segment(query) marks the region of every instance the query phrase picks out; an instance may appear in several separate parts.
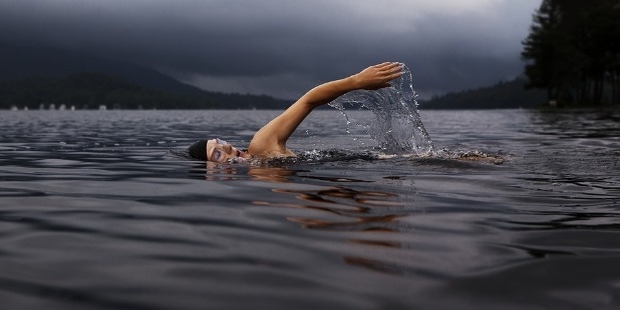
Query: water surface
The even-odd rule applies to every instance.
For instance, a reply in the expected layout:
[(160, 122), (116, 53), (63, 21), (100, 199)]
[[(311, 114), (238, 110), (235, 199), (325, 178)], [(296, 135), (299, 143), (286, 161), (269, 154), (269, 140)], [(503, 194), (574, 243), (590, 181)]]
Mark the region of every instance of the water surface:
[(620, 114), (616, 112), (560, 111), (422, 111), (421, 116), (437, 151), (431, 156), (376, 158), (380, 149), (360, 127), (346, 127), (344, 118), (336, 110), (316, 111), (291, 139), (288, 146), (302, 155), (303, 160), (258, 165), (242, 164), (207, 164), (182, 157), (182, 149), (200, 138), (217, 136), (243, 148), (256, 130), (280, 112), (274, 111), (0, 111), (0, 298), (4, 309), (513, 309), (618, 309), (620, 303)]

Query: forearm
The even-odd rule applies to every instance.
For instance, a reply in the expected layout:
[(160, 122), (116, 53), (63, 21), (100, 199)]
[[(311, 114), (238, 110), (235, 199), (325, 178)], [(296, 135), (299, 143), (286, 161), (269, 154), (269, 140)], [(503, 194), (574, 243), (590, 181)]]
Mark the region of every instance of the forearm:
[(389, 82), (394, 79), (399, 77), (403, 74), (401, 63), (387, 62), (369, 67), (358, 73), (343, 79), (337, 80), (320, 85), (307, 92), (299, 101), (313, 108), (330, 102), (342, 95), (354, 90), (361, 89), (374, 90), (390, 86)]
[(360, 88), (356, 82), (355, 76), (351, 76), (346, 78), (325, 83), (318, 86), (312, 89), (302, 96), (299, 101), (310, 106), (311, 110), (319, 106), (326, 104), (343, 95), (349, 92)]
[(356, 89), (354, 81), (351, 77), (343, 79), (329, 82), (318, 86), (310, 90), (281, 114), (266, 125), (257, 132), (251, 142), (249, 148), (250, 154), (281, 153), (286, 152), (286, 142), (302, 121), (317, 107), (330, 102), (340, 96), (352, 90)]
[(322, 84), (310, 90), (280, 115), (267, 124), (256, 133), (250, 144), (249, 148), (250, 154), (254, 155), (275, 154), (283, 154), (287, 153), (286, 146), (286, 142), (302, 121), (317, 107), (326, 104), (343, 95), (353, 90), (362, 89), (374, 90), (391, 86), (388, 82), (402, 75), (402, 66), (398, 63), (391, 63), (387, 62), (369, 67), (358, 73), (343, 79), (333, 81)]

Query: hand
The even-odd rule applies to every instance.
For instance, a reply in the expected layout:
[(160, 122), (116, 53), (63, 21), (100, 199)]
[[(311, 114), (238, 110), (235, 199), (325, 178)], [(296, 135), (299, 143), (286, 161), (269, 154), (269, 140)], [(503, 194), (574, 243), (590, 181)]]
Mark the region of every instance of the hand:
[(403, 64), (396, 62), (385, 62), (367, 68), (351, 77), (358, 89), (374, 90), (392, 86), (389, 82), (399, 77), (403, 74)]

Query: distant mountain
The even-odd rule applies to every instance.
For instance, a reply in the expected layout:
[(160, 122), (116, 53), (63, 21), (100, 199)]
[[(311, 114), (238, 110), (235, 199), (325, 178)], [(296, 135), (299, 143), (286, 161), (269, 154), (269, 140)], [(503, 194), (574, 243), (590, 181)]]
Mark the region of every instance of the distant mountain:
[(99, 73), (75, 73), (65, 77), (32, 77), (11, 81), (0, 82), (0, 109), (7, 109), (13, 107), (35, 109), (43, 107), (47, 108), (52, 105), (59, 107), (63, 104), (66, 108), (73, 107), (79, 109), (97, 109), (102, 105), (110, 108), (123, 109), (168, 109), (172, 108), (185, 109), (227, 108), (220, 103), (200, 94), (185, 95), (178, 93), (158, 91), (133, 83), (128, 82), (120, 78)]
[(526, 90), (525, 85), (528, 81), (524, 78), (518, 78), (508, 82), (500, 82), (493, 86), (451, 93), (435, 97), (427, 101), (420, 101), (420, 107), (424, 109), (500, 109), (523, 108), (537, 108), (542, 106), (546, 101), (546, 92), (542, 90)]
[[(280, 109), (288, 106), (291, 101), (278, 99), (268, 96), (260, 96), (209, 92), (181, 82), (154, 70), (135, 65), (112, 60), (97, 58), (73, 52), (55, 49), (5, 46), (0, 45), (0, 108), (5, 108), (9, 104), (5, 98), (11, 97), (12, 104), (30, 106), (35, 104), (38, 108), (39, 103), (31, 100), (55, 101), (59, 98), (68, 98), (72, 94), (60, 94), (60, 91), (83, 93), (84, 89), (74, 88), (78, 86), (74, 82), (72, 87), (67, 86), (77, 79), (86, 78), (81, 85), (93, 91), (92, 84), (101, 82), (110, 87), (105, 91), (122, 93), (131, 98), (167, 98), (169, 102), (158, 101), (158, 108), (227, 108), (231, 109), (244, 108), (257, 108)], [(56, 94), (54, 98), (36, 97), (37, 93)], [(9, 97), (11, 87), (22, 90), (22, 95), (16, 96), (14, 90)], [(60, 88), (53, 92), (41, 91), (54, 85)], [(140, 104), (127, 103), (126, 107), (138, 107), (151, 108)], [(29, 85), (31, 94), (27, 94), (25, 85)], [(88, 106), (95, 108), (86, 102), (77, 106)]]

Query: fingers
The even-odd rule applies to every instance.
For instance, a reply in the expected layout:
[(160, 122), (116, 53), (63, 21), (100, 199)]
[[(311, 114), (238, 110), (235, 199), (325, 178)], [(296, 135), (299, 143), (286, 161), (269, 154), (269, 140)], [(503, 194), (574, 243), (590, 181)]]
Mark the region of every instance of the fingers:
[(403, 75), (404, 73), (404, 71), (400, 70), (400, 71), (393, 73), (386, 77), (390, 80), (396, 79), (397, 78)]
[(367, 70), (373, 71), (380, 74), (385, 75), (390, 75), (397, 72), (402, 72), (404, 66), (402, 63), (396, 62), (385, 62), (367, 68)]
[(401, 63), (395, 62), (385, 68), (389, 71), (400, 72), (404, 71), (403, 70), (403, 65)]
[(403, 75), (404, 73), (404, 64), (397, 62), (385, 62), (371, 66), (357, 74), (358, 79), (361, 84), (360, 88), (371, 90), (375, 90), (392, 86), (389, 82)]
[(402, 64), (398, 62), (384, 62), (373, 66), (372, 67), (384, 70), (388, 70), (396, 68), (402, 68)]
[(390, 81), (399, 77), (403, 75), (404, 73), (402, 64), (397, 62), (393, 62), (381, 69), (381, 72), (384, 77), (387, 81)]
[(392, 62), (379, 69), (381, 73), (386, 81), (390, 81), (399, 77), (403, 75), (404, 73), (402, 64), (397, 62)]
[(382, 62), (384, 63), (377, 64), (371, 67), (380, 68), (387, 65), (391, 64), (391, 62)]

